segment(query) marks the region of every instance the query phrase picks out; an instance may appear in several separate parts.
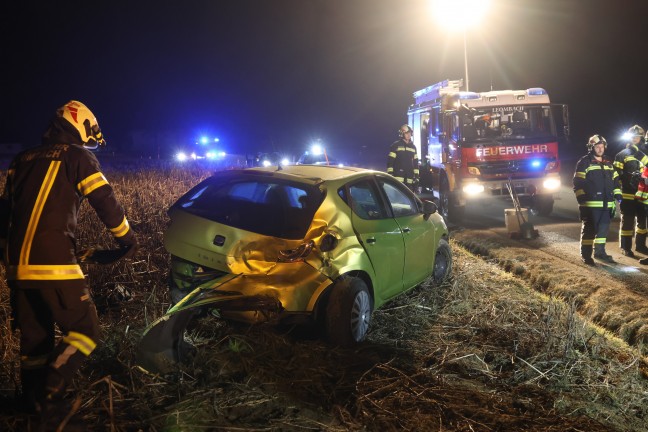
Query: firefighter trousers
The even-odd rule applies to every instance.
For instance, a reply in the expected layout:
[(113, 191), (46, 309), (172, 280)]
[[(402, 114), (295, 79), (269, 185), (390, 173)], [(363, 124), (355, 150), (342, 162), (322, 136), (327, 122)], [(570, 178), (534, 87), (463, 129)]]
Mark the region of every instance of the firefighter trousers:
[(600, 208), (580, 207), (580, 217), (582, 224), (580, 246), (580, 250), (582, 258), (591, 258), (595, 244), (598, 250), (604, 250), (609, 229), (611, 217), (610, 210), (606, 208)]
[[(74, 280), (67, 287), (55, 288), (21, 288), (21, 281), (10, 281), (12, 311), (16, 326), (20, 331), (21, 383), (24, 398), (28, 408), (49, 398), (59, 396), (71, 380), (86, 358), (96, 347), (99, 337), (99, 323), (96, 309), (83, 280)], [(63, 336), (56, 345), (55, 341), (55, 324), (57, 324)], [(62, 281), (56, 281), (56, 285), (60, 285)]]
[(646, 248), (646, 238), (648, 233), (647, 224), (647, 212), (644, 204), (638, 201), (623, 199), (620, 204), (621, 220), (619, 235), (620, 247), (621, 249), (629, 251), (632, 249), (633, 237), (636, 232), (635, 243), (637, 248), (641, 250)]

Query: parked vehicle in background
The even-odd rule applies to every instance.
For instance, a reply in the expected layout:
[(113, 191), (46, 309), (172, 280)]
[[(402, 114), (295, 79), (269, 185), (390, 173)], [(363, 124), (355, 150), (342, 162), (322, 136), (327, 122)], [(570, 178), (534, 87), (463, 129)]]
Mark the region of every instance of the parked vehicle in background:
[(364, 341), (369, 328), (372, 312), (392, 298), (418, 285), (430, 277), (438, 285), (450, 277), (452, 256), (448, 241), (448, 230), (434, 203), (420, 200), (408, 188), (385, 173), (357, 168), (304, 165), (258, 168), (219, 172), (200, 183), (179, 199), (169, 210), (171, 222), (164, 235), (164, 244), (171, 257), (170, 295), (175, 306), (163, 317), (147, 329), (140, 348), (146, 364), (161, 356), (179, 360), (178, 348), (185, 325), (198, 310), (215, 309), (220, 317), (248, 323), (264, 322), (298, 324), (315, 324), (332, 344), (347, 346)]
[(542, 88), (480, 92), (460, 91), (462, 80), (446, 80), (414, 92), (414, 103), (408, 108), (408, 120), (414, 131), (413, 139), (421, 161), (421, 184), (425, 191), (432, 193), (439, 199), (440, 212), (451, 219), (461, 220), (467, 202), (478, 197), (509, 196), (506, 185), (510, 177), (519, 198), (540, 215), (549, 215), (553, 209), (553, 194), (560, 189), (560, 172), (559, 142), (567, 140), (569, 129), (567, 105), (551, 104), (548, 93)]

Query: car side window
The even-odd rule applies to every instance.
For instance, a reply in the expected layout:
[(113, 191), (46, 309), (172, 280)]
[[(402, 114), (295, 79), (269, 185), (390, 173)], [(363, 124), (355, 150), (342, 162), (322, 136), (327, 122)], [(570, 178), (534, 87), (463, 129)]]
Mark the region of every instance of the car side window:
[(386, 210), (383, 206), (379, 197), (379, 194), (374, 182), (370, 180), (364, 180), (351, 184), (348, 189), (350, 198), (350, 205), (353, 212), (361, 218), (369, 220), (384, 219), (388, 217)]
[(394, 184), (385, 179), (378, 179), (379, 184), (385, 193), (390, 204), (395, 218), (419, 214), (419, 208), (415, 198), (406, 193), (400, 185)]

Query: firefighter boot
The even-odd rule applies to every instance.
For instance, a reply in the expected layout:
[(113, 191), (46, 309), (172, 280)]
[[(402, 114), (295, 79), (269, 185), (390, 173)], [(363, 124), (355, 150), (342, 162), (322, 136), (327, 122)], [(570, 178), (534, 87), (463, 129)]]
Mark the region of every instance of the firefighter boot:
[(605, 250), (605, 244), (595, 244), (595, 248), (594, 257), (595, 258), (601, 261), (612, 263), (615, 262), (612, 256), (608, 255)]
[(648, 255), (648, 248), (646, 245), (646, 240), (647, 234), (637, 234), (635, 238), (636, 246), (635, 245), (635, 250), (640, 253)]
[(594, 260), (592, 258), (592, 249), (593, 249), (591, 245), (581, 245), (581, 258), (583, 262), (587, 265), (594, 266), (595, 264)]
[(620, 241), (620, 247), (622, 255), (628, 256), (629, 257), (634, 258), (635, 256), (632, 250), (632, 236), (621, 236)]
[(33, 414), (37, 413), (39, 407), (38, 402), (44, 399), (45, 391), (45, 382), (47, 374), (47, 369), (43, 367), (44, 368), (28, 369), (21, 369), (21, 397), (19, 403), (19, 409), (24, 412), (29, 414)]

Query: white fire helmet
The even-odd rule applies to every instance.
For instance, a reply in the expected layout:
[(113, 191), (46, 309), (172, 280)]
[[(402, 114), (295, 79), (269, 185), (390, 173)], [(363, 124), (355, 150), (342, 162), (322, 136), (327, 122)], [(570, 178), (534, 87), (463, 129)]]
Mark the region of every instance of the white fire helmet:
[(642, 127), (638, 125), (633, 125), (635, 126), (630, 127), (627, 132), (628, 136), (633, 137), (638, 137), (636, 136), (643, 138), (646, 132), (645, 131)]
[(604, 148), (607, 148), (607, 142), (603, 136), (598, 134), (595, 134), (589, 138), (589, 140), (587, 144), (588, 151), (592, 151), (595, 145), (600, 144), (600, 143), (604, 144)]
[(411, 133), (413, 133), (413, 131), (411, 127), (407, 124), (403, 124), (399, 129), (398, 133), (400, 138), (404, 137), (404, 134), (408, 132)]

